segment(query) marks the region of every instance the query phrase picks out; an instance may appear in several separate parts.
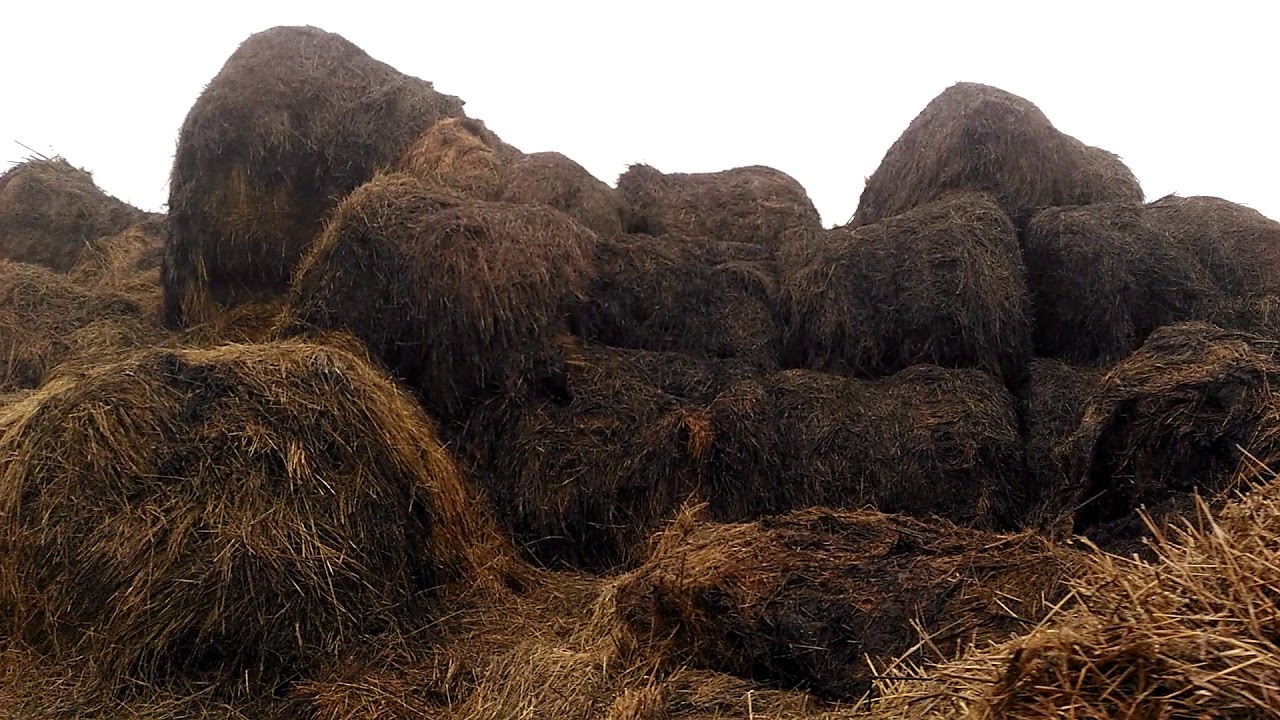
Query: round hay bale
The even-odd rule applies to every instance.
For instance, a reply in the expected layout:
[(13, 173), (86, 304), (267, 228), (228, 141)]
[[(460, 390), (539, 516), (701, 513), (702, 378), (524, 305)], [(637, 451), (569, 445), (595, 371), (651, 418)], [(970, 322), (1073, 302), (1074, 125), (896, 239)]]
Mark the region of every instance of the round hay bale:
[(1187, 197), (1169, 195), (1147, 205), (1146, 217), (1150, 225), (1168, 234), (1179, 244), (1190, 248), (1223, 289), (1230, 294), (1248, 296), (1280, 293), (1280, 223), (1252, 209), (1220, 198), (1199, 196)]
[(778, 247), (787, 232), (804, 229), (815, 231), (822, 229), (821, 218), (804, 188), (792, 177), (778, 170), (763, 166), (750, 166), (712, 173), (663, 173), (648, 165), (633, 165), (618, 178), (617, 189), (632, 208), (629, 232), (651, 235), (669, 234)]
[(461, 478), (418, 405), (362, 355), (336, 347), (357, 345), (347, 339), (327, 348), (295, 342), (201, 350), (143, 350), (107, 363), (65, 367), (54, 379), (0, 418), (0, 454), (7, 458), (0, 486), (0, 595), (16, 609), (7, 621), (27, 642), (57, 658), (91, 658), (95, 670), (114, 687), (188, 681), (213, 682), (214, 692), (262, 692), (296, 676), (346, 642), (429, 614), (430, 589), (455, 578), (479, 579), (494, 547)]
[(1024, 256), (1035, 315), (1035, 350), (1040, 355), (1078, 364), (1104, 364), (1121, 359), (1137, 349), (1151, 332), (1164, 325), (1187, 320), (1211, 320), (1220, 312), (1225, 300), (1211, 276), (1189, 246), (1152, 225), (1141, 205), (1107, 203), (1077, 207), (1050, 208), (1035, 216), (1024, 235)]
[(566, 156), (556, 152), (542, 152), (526, 155), (509, 163), (505, 170), (505, 187), (500, 200), (518, 204), (539, 204), (548, 206), (565, 213), (596, 233), (602, 238), (609, 238), (623, 234), (629, 222), (630, 210), (625, 199), (615, 190), (589, 173), (584, 167)]
[(402, 73), (374, 59), (340, 35), (309, 27), (276, 27), (251, 35), (236, 49), (191, 108), (180, 131), (170, 183), (169, 207), (172, 230), (167, 243), (163, 270), (165, 321), (172, 329), (209, 319), (219, 308), (283, 293), (296, 265), (320, 230), (327, 214), (342, 197), (397, 160), (418, 137), (439, 118), (463, 115), (463, 101), (435, 91), (431, 83)]
[(851, 223), (854, 228), (875, 223), (936, 199), (952, 190), (969, 189), (988, 191), (1021, 230), (1039, 208), (1107, 202), (1142, 203), (1144, 196), (1137, 179), (1115, 154), (1088, 146), (1056, 129), (1038, 107), (1024, 98), (987, 85), (963, 82), (952, 85), (929, 103), (890, 148), (878, 168), (867, 181)]
[(505, 188), (504, 166), (520, 153), (506, 144), (480, 120), (463, 117), (441, 119), (433, 125), (410, 146), (396, 164), (396, 170), (406, 172), (434, 186), (470, 200), (495, 201), (501, 199)]
[(778, 368), (781, 338), (775, 303), (777, 292), (777, 267), (769, 250), (758, 245), (711, 240), (699, 241), (668, 235), (653, 237), (633, 235), (601, 240), (595, 264), (597, 268), (579, 330), (587, 339), (614, 346), (659, 351), (687, 352), (708, 358), (739, 359), (769, 370)]
[(1028, 503), (1031, 509), (1026, 525), (1064, 538), (1069, 537), (1081, 483), (1071, 467), (1068, 442), (1078, 429), (1087, 403), (1093, 396), (1105, 373), (1096, 369), (1072, 365), (1046, 358), (1036, 358), (1031, 365), (1031, 394), (1028, 416), (1027, 450), (1029, 483)]
[(1005, 639), (1033, 627), (1066, 592), (1065, 582), (1078, 563), (1071, 553), (1035, 535), (1000, 536), (871, 511), (844, 512), (815, 508), (745, 524), (714, 524), (683, 519), (660, 537), (650, 560), (620, 580), (616, 600), (619, 613), (639, 636), (670, 638), (679, 663), (735, 674), (790, 689), (799, 687), (829, 699), (856, 700), (868, 691), (877, 670), (916, 648), (922, 630), (936, 659), (949, 659), (972, 644)]
[(493, 203), (450, 206), (459, 201), (436, 194), (411, 177), (386, 174), (365, 185), (344, 200), (298, 272), (289, 301), (290, 320), (285, 333), (346, 330), (360, 338), (394, 373), (417, 391), (428, 409), (443, 419), (461, 418), (479, 400), (506, 392), (517, 393), (529, 388), (555, 388), (563, 383), (563, 352), (555, 338), (567, 328), (571, 312), (585, 297), (597, 240), (593, 233), (550, 208)]
[(1025, 395), (1030, 354), (1030, 309), (1022, 259), (1014, 226), (989, 195), (957, 192), (892, 218), (854, 230), (842, 229), (798, 235), (779, 254), (783, 283), (781, 304), (785, 330), (785, 365), (863, 378), (881, 378), (917, 364), (980, 369), (1002, 380), (1018, 398)]
[(9, 169), (0, 176), (0, 259), (37, 264), (62, 272), (71, 270), (98, 238), (117, 234), (134, 224), (147, 221), (149, 214), (106, 194), (95, 184), (91, 174), (60, 157), (52, 159), (30, 159)]

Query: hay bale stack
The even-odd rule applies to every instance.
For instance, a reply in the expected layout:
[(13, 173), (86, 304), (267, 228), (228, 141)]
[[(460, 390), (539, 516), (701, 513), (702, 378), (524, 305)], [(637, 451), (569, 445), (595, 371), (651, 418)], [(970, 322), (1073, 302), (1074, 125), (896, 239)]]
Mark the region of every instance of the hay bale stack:
[(1024, 255), (1035, 314), (1035, 349), (1041, 355), (1079, 364), (1105, 364), (1123, 358), (1138, 348), (1152, 331), (1161, 326), (1187, 320), (1213, 320), (1226, 302), (1213, 277), (1197, 258), (1192, 248), (1152, 224), (1142, 205), (1110, 203), (1081, 207), (1050, 208), (1035, 216), (1024, 236)]
[(520, 155), (518, 150), (507, 145), (480, 120), (466, 117), (444, 118), (428, 128), (405, 152), (395, 165), (396, 170), (410, 174), (433, 186), (470, 200), (496, 201), (502, 198), (505, 186), (505, 166)]
[(788, 231), (821, 229), (821, 218), (803, 187), (792, 177), (778, 170), (762, 166), (751, 166), (711, 173), (663, 173), (648, 165), (633, 165), (618, 178), (617, 188), (631, 207), (630, 232), (652, 235), (672, 234), (734, 242), (757, 244), (772, 248), (779, 246)]
[(816, 505), (845, 509), (871, 505), (882, 511), (921, 516), (938, 515), (960, 524), (997, 530), (1015, 526), (1024, 510), (1024, 458), (1018, 430), (1016, 401), (996, 380), (979, 371), (917, 366), (880, 381), (859, 381), (812, 371), (792, 370), (732, 385), (710, 406), (713, 436), (707, 462), (705, 495), (713, 517), (724, 520), (744, 520)]
[(510, 203), (546, 205), (569, 215), (603, 238), (609, 238), (623, 234), (630, 222), (630, 210), (625, 199), (617, 191), (593, 176), (581, 165), (564, 155), (553, 152), (541, 152), (526, 155), (509, 163), (505, 170), (505, 187), (500, 199)]
[(661, 537), (651, 558), (619, 583), (617, 609), (639, 636), (671, 638), (679, 661), (790, 688), (800, 687), (825, 698), (855, 700), (869, 690), (876, 671), (915, 647), (920, 637), (916, 622), (930, 638), (930, 647), (947, 659), (976, 642), (1002, 640), (1033, 626), (1063, 594), (1075, 561), (1074, 555), (1035, 535), (1000, 536), (875, 512), (841, 512), (816, 508), (746, 524), (697, 523), (684, 519)]
[(983, 370), (1000, 379), (1018, 396), (1024, 396), (1030, 357), (1030, 312), (1025, 275), (1014, 226), (990, 196), (980, 193), (954, 193), (895, 217), (854, 230), (834, 229), (811, 235), (797, 235), (779, 256), (783, 279), (782, 307), (785, 329), (785, 364), (863, 378), (885, 377), (918, 363)]
[(1170, 195), (1148, 204), (1146, 217), (1152, 226), (1167, 233), (1181, 245), (1191, 248), (1203, 265), (1227, 293), (1244, 296), (1273, 295), (1280, 291), (1280, 222), (1268, 218), (1257, 211), (1220, 198), (1199, 196), (1185, 197)]
[(1027, 452), (1029, 485), (1028, 504), (1032, 509), (1028, 518), (1028, 526), (1060, 536), (1069, 535), (1083, 480), (1075, 475), (1071, 466), (1069, 441), (1079, 428), (1086, 407), (1106, 373), (1092, 368), (1071, 365), (1047, 358), (1036, 358), (1031, 365), (1031, 397), (1028, 416)]
[(289, 302), (292, 318), (286, 333), (345, 329), (359, 337), (394, 373), (417, 391), (429, 410), (445, 419), (462, 418), (480, 399), (537, 388), (554, 389), (563, 383), (563, 352), (555, 338), (567, 328), (569, 315), (585, 296), (597, 240), (594, 234), (558, 212), (545, 208), (498, 203), (458, 205), (459, 200), (433, 192), (410, 176), (381, 175), (344, 199), (297, 274)]
[(483, 580), (479, 567), (500, 559), (489, 528), (419, 406), (361, 354), (336, 348), (356, 343), (346, 339), (329, 348), (298, 343), (227, 346), (212, 350), (143, 350), (108, 363), (71, 366), (1, 418), (0, 454), (7, 458), (0, 493), (0, 596), (14, 608), (8, 629), (56, 659), (87, 658), (107, 685), (212, 682), (216, 693), (271, 690), (364, 633), (396, 628), (402, 619), (429, 617), (429, 589), (455, 578)]
[(341, 36), (312, 27), (276, 27), (251, 35), (237, 48), (191, 108), (180, 131), (170, 183), (169, 209), (172, 226), (164, 261), (165, 321), (173, 329), (209, 319), (221, 308), (284, 293), (296, 265), (321, 229), (325, 216), (342, 197), (397, 160), (437, 119), (464, 115), (462, 100), (437, 92), (429, 82), (403, 74), (373, 58)]
[(850, 225), (855, 228), (884, 220), (941, 197), (949, 191), (964, 189), (988, 191), (1021, 230), (1037, 210), (1048, 207), (1111, 202), (1141, 203), (1145, 197), (1137, 180), (1115, 155), (1086, 145), (1056, 129), (1039, 108), (1024, 98), (987, 85), (963, 82), (950, 86), (928, 104), (893, 145), (866, 184)]
[(146, 222), (152, 216), (105, 193), (96, 185), (90, 173), (59, 157), (52, 159), (30, 159), (11, 168), (0, 176), (0, 259), (37, 264), (62, 272), (70, 271), (99, 238), (117, 234), (134, 224)]
[(708, 358), (736, 359), (750, 362), (766, 370), (778, 368), (782, 334), (776, 314), (777, 267), (770, 250), (754, 244), (694, 239), (670, 235), (655, 237), (631, 235), (601, 241), (596, 261), (596, 271), (579, 331), (586, 338), (609, 345), (648, 350), (685, 352)]

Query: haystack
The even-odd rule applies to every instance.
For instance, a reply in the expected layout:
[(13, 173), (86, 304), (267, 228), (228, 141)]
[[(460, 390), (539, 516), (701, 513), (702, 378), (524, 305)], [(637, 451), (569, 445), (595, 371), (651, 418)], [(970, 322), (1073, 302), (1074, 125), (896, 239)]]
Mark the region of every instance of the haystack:
[(410, 176), (381, 175), (352, 194), (337, 208), (325, 231), (299, 271), (290, 298), (291, 323), (287, 333), (346, 329), (359, 337), (396, 375), (417, 390), (429, 410), (448, 420), (463, 417), (474, 404), (484, 398), (536, 388), (555, 388), (563, 384), (563, 356), (555, 337), (566, 329), (571, 312), (585, 297), (597, 240), (593, 233), (552, 209), (499, 203), (456, 205), (459, 201), (433, 192)]
[(404, 74), (374, 59), (343, 37), (312, 27), (276, 27), (252, 35), (242, 43), (197, 99), (180, 130), (170, 185), (169, 207), (172, 230), (166, 249), (164, 277), (166, 323), (174, 328), (209, 319), (219, 308), (283, 293), (298, 262), (322, 227), (323, 219), (341, 198), (393, 162), (438, 119), (463, 115), (461, 99), (436, 92), (431, 83)]
[(762, 166), (751, 166), (711, 173), (663, 173), (648, 165), (633, 165), (618, 178), (617, 189), (630, 205), (632, 214), (629, 232), (653, 235), (668, 234), (777, 247), (787, 232), (804, 229), (821, 230), (821, 218), (803, 187), (792, 177), (778, 170)]
[(868, 180), (850, 225), (856, 228), (895, 216), (938, 198), (952, 190), (969, 189), (988, 191), (1021, 230), (1039, 208), (1109, 202), (1141, 203), (1145, 197), (1137, 180), (1116, 155), (1088, 146), (1056, 129), (1039, 108), (1024, 98), (990, 86), (962, 81), (948, 88), (927, 105), (890, 149), (873, 175)]
[(143, 350), (107, 363), (64, 366), (42, 389), (0, 415), (0, 454), (7, 458), (0, 486), (0, 604), (11, 604), (5, 628), (56, 660), (81, 658), (111, 687), (209, 681), (212, 693), (267, 692), (334, 653), (348, 640), (430, 618), (430, 589), (459, 577), (479, 583), (502, 558), (501, 547), (418, 405), (362, 355), (337, 346), (358, 347), (350, 338), (324, 348), (300, 343), (228, 346), (212, 350)]
[(479, 119), (458, 117), (439, 120), (412, 143), (395, 165), (396, 170), (408, 173), (431, 185), (470, 200), (496, 201), (502, 198), (505, 186), (505, 166), (520, 155), (519, 151), (507, 145)]
[(920, 516), (939, 515), (958, 523), (981, 528), (1013, 528), (1024, 511), (1024, 466), (1015, 399), (994, 379), (979, 371), (917, 366), (880, 381), (859, 381), (812, 371), (793, 370), (739, 383), (724, 391), (710, 407), (713, 437), (707, 460), (705, 496), (716, 519), (740, 520), (812, 506), (856, 509), (868, 504), (882, 511)]
[(1089, 367), (1075, 366), (1045, 358), (1036, 358), (1031, 365), (1031, 401), (1029, 405), (1027, 445), (1028, 471), (1028, 504), (1032, 509), (1026, 522), (1029, 526), (1065, 539), (1071, 532), (1075, 505), (1079, 502), (1083, 479), (1074, 474), (1070, 457), (1069, 441), (1079, 428), (1087, 404), (1093, 396), (1106, 373)]
[(505, 168), (505, 187), (501, 199), (510, 203), (546, 205), (567, 214), (603, 238), (609, 238), (623, 234), (630, 221), (630, 208), (620, 193), (592, 175), (581, 165), (564, 155), (553, 152), (541, 152), (527, 155), (513, 161)]
[(60, 272), (70, 271), (99, 238), (117, 234), (134, 224), (147, 221), (151, 215), (104, 193), (95, 183), (90, 173), (59, 157), (52, 159), (31, 159), (15, 166), (0, 176), (0, 259), (39, 264)]
[(601, 241), (596, 261), (597, 273), (592, 282), (580, 332), (591, 340), (615, 346), (660, 351), (686, 352), (707, 358), (739, 359), (766, 369), (778, 368), (781, 337), (776, 311), (777, 267), (770, 250), (754, 244), (688, 238), (670, 235), (655, 237), (631, 235)]
[(670, 638), (680, 657), (689, 664), (777, 684), (784, 688), (801, 687), (826, 698), (854, 700), (869, 690), (873, 674), (916, 646), (923, 630), (930, 649), (948, 660), (973, 643), (1006, 639), (1033, 626), (1063, 593), (1075, 559), (1070, 553), (1034, 535), (1001, 536), (872, 512), (838, 512), (818, 507), (746, 524), (697, 523), (685, 517), (661, 537), (651, 558), (621, 582), (616, 596), (619, 612), (640, 637)]
[(817, 234), (797, 235), (779, 254), (783, 278), (782, 311), (785, 328), (785, 361), (787, 365), (864, 378), (881, 378), (922, 362), (952, 368), (977, 368), (1001, 379), (1018, 397), (1024, 395), (1030, 356), (1030, 309), (1019, 245), (1013, 225), (990, 196), (980, 193), (954, 193), (895, 217), (854, 230), (834, 229)]
[(1128, 204), (1098, 204), (1094, 206), (1051, 208), (1035, 216), (1025, 234), (1024, 256), (1035, 313), (1035, 343), (1037, 354), (1079, 364), (1103, 364), (1120, 359), (1137, 349), (1151, 332), (1164, 325), (1187, 320), (1212, 320), (1221, 311), (1225, 298), (1190, 246), (1151, 224), (1143, 206)]
[(1168, 234), (1180, 244), (1190, 248), (1223, 289), (1230, 294), (1249, 296), (1275, 294), (1280, 291), (1280, 222), (1268, 218), (1257, 211), (1220, 198), (1199, 196), (1185, 197), (1169, 195), (1148, 205), (1146, 216), (1150, 225)]

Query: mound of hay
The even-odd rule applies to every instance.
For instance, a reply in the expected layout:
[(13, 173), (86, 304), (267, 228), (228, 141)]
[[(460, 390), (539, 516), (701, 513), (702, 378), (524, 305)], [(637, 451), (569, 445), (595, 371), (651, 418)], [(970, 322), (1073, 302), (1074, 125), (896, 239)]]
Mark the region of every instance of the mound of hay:
[(1036, 358), (1031, 365), (1031, 398), (1028, 415), (1027, 453), (1029, 482), (1028, 503), (1032, 509), (1027, 521), (1028, 526), (1066, 538), (1071, 532), (1075, 503), (1079, 502), (1083, 479), (1075, 476), (1070, 459), (1069, 439), (1078, 431), (1086, 406), (1104, 377), (1104, 372), (1092, 368), (1076, 366), (1045, 358)]
[(320, 230), (325, 216), (342, 197), (394, 162), (439, 118), (464, 115), (462, 100), (436, 92), (430, 82), (404, 75), (372, 57), (341, 36), (312, 27), (276, 27), (251, 35), (236, 49), (191, 108), (180, 131), (170, 183), (169, 209), (172, 227), (164, 259), (165, 321), (173, 329), (209, 319), (219, 308), (283, 293), (298, 262)]
[(1066, 551), (1031, 534), (1007, 537), (872, 512), (838, 512), (818, 507), (747, 524), (697, 523), (685, 518), (661, 537), (651, 559), (619, 583), (617, 609), (639, 636), (669, 638), (684, 662), (787, 687), (802, 687), (822, 697), (853, 700), (868, 692), (877, 665), (887, 665), (915, 647), (923, 629), (930, 649), (949, 659), (975, 642), (1006, 639), (1033, 626), (1060, 596), (1075, 559)]
[(623, 234), (630, 221), (630, 210), (627, 203), (617, 191), (595, 177), (579, 164), (566, 156), (553, 152), (541, 152), (527, 155), (511, 162), (505, 169), (505, 187), (500, 200), (518, 204), (539, 204), (549, 206), (572, 217), (603, 238), (609, 238)]
[(210, 347), (230, 343), (263, 343), (281, 339), (281, 326), (288, 321), (287, 304), (283, 299), (249, 303), (232, 308), (220, 313), (209, 321), (189, 326), (179, 334), (183, 344), (196, 347)]
[(150, 215), (103, 192), (94, 182), (90, 172), (74, 167), (61, 157), (52, 159), (32, 159), (13, 167), (0, 176), (0, 259), (37, 264), (62, 272), (70, 271), (99, 238), (117, 234), (134, 224), (147, 221)]
[(470, 200), (495, 201), (501, 199), (505, 188), (504, 166), (519, 156), (519, 151), (507, 145), (480, 120), (466, 117), (442, 119), (417, 138), (395, 165), (396, 170), (405, 172), (421, 179), (429, 184)]
[(1199, 261), (1191, 247), (1151, 224), (1142, 205), (1099, 204), (1086, 207), (1050, 208), (1035, 216), (1024, 235), (1024, 255), (1035, 314), (1035, 347), (1038, 354), (1078, 364), (1103, 364), (1123, 358), (1135, 350), (1157, 327), (1185, 320), (1213, 320), (1225, 301), (1212, 276)]
[(1014, 527), (1024, 510), (1024, 464), (1015, 399), (994, 379), (979, 371), (917, 366), (880, 381), (858, 381), (813, 371), (793, 370), (739, 383), (724, 391), (710, 407), (713, 435), (706, 465), (705, 495), (713, 518), (739, 521), (811, 506), (854, 508), (871, 505), (882, 511), (920, 516), (938, 515), (964, 525), (996, 529)]
[(133, 226), (118, 234), (101, 238), (89, 247), (69, 273), (75, 281), (94, 290), (128, 296), (135, 299), (143, 309), (148, 319), (159, 324), (161, 301), (160, 267), (162, 262), (165, 233), (164, 222), (154, 222)]
[(1042, 111), (1028, 100), (999, 89), (976, 83), (963, 82), (950, 86), (928, 104), (893, 145), (866, 184), (850, 224), (854, 227), (872, 224), (907, 211), (957, 189), (987, 190), (1021, 229), (1040, 208), (1110, 202), (1142, 203), (1144, 196), (1138, 181), (1115, 155), (1084, 144), (1056, 129)]
[(740, 359), (766, 369), (778, 368), (782, 333), (776, 317), (777, 269), (770, 250), (757, 245), (733, 242), (696, 240), (670, 235), (652, 237), (632, 235), (601, 241), (596, 261), (596, 271), (579, 331), (588, 339), (615, 346), (658, 351), (681, 351), (709, 358)]
[(803, 187), (792, 177), (778, 170), (762, 166), (750, 166), (712, 173), (681, 173), (665, 174), (648, 165), (633, 165), (618, 178), (617, 189), (630, 205), (632, 215), (629, 231), (649, 235), (671, 234), (777, 247), (788, 231), (821, 230), (821, 218)]
[(548, 388), (553, 394), (563, 382), (563, 353), (555, 337), (568, 328), (568, 318), (586, 295), (597, 238), (568, 217), (547, 208), (496, 203), (453, 206), (457, 200), (437, 194), (412, 178), (400, 174), (380, 176), (344, 199), (299, 271), (289, 301), (292, 317), (287, 333), (342, 329), (357, 335), (395, 374), (417, 390), (428, 409), (445, 419), (462, 417), (480, 399), (531, 388)]
[(67, 366), (35, 393), (0, 415), (0, 454), (7, 458), (0, 485), (0, 604), (10, 604), (6, 629), (56, 660), (82, 658), (111, 688), (197, 681), (214, 683), (210, 692), (263, 692), (292, 679), (354, 638), (431, 616), (428, 590), (455, 578), (483, 581), (481, 567), (500, 561), (500, 547), (420, 408), (362, 355), (336, 348), (346, 340), (329, 347), (292, 343), (199, 350), (145, 350), (105, 363)]
[(1280, 223), (1254, 210), (1220, 198), (1199, 196), (1185, 197), (1170, 195), (1148, 204), (1146, 216), (1150, 225), (1167, 233), (1181, 245), (1192, 248), (1203, 265), (1227, 292), (1236, 295), (1263, 295), (1280, 293)]
[(1024, 395), (1030, 357), (1030, 307), (1015, 227), (990, 196), (980, 193), (954, 193), (895, 217), (854, 230), (836, 229), (798, 238), (779, 255), (783, 278), (782, 310), (785, 328), (785, 364), (866, 379), (887, 376), (916, 364), (981, 369), (1001, 379), (1018, 397)]

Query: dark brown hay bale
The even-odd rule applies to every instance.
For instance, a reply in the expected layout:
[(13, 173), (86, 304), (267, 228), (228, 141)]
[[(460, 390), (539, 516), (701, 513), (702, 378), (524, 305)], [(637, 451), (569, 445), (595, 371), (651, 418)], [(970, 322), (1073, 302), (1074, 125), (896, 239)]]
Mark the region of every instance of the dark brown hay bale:
[(444, 119), (434, 124), (412, 144), (396, 164), (396, 169), (417, 177), (429, 184), (470, 200), (497, 201), (503, 195), (505, 184), (504, 166), (519, 155), (517, 151), (504, 143), (478, 119), (460, 117)]
[(458, 576), (483, 581), (481, 567), (500, 560), (500, 548), (420, 407), (362, 355), (336, 348), (357, 345), (349, 339), (326, 348), (294, 342), (200, 350), (144, 350), (106, 363), (65, 366), (36, 393), (0, 416), (0, 454), (8, 459), (0, 477), (0, 596), (15, 609), (3, 621), (28, 642), (58, 660), (83, 657), (108, 687), (210, 681), (210, 693), (258, 693), (292, 679), (352, 638), (430, 614), (428, 589)]
[(630, 205), (632, 214), (629, 232), (653, 235), (671, 234), (777, 247), (789, 231), (821, 229), (821, 218), (803, 187), (792, 177), (778, 170), (762, 166), (751, 166), (711, 173), (663, 173), (648, 165), (632, 165), (618, 180), (617, 189)]
[(1180, 244), (1191, 249), (1224, 290), (1233, 295), (1262, 295), (1280, 293), (1280, 223), (1254, 210), (1220, 198), (1199, 196), (1185, 197), (1170, 195), (1148, 204), (1146, 216), (1150, 225), (1167, 233)]
[(939, 515), (961, 524), (984, 528), (1012, 528), (1024, 510), (1023, 452), (1018, 430), (1016, 401), (996, 380), (978, 371), (916, 366), (881, 381), (859, 381), (812, 371), (792, 370), (732, 385), (710, 407), (714, 435), (707, 460), (705, 496), (716, 519), (741, 520), (817, 505), (849, 509), (870, 505), (882, 511), (922, 516)]
[(946, 660), (972, 644), (1003, 639), (1032, 627), (1062, 595), (1076, 559), (1068, 552), (1034, 535), (1001, 536), (873, 512), (839, 512), (818, 507), (747, 524), (696, 523), (685, 519), (661, 537), (651, 559), (619, 583), (617, 609), (639, 636), (670, 638), (681, 661), (790, 688), (801, 687), (822, 697), (855, 700), (869, 690), (876, 672), (916, 646), (922, 628), (934, 649)]
[(604, 238), (621, 235), (629, 223), (630, 210), (625, 199), (614, 189), (593, 176), (579, 164), (566, 156), (553, 152), (541, 152), (527, 155), (513, 161), (505, 168), (505, 187), (500, 200), (518, 204), (542, 204), (563, 212)]
[(1068, 442), (1078, 429), (1087, 403), (1093, 396), (1105, 373), (1096, 369), (1071, 365), (1047, 358), (1036, 358), (1031, 365), (1031, 400), (1029, 404), (1027, 446), (1030, 515), (1028, 525), (1037, 529), (1057, 534), (1069, 534), (1075, 503), (1079, 502), (1080, 480), (1072, 471)]
[(463, 115), (462, 100), (436, 92), (430, 82), (403, 74), (373, 58), (341, 36), (312, 27), (277, 27), (251, 35), (238, 47), (191, 108), (180, 132), (171, 179), (169, 204), (172, 229), (165, 251), (165, 323), (174, 328), (208, 319), (218, 308), (282, 293), (296, 265), (321, 229), (324, 217), (341, 198), (393, 162), (439, 118)]
[(1030, 357), (1030, 312), (1026, 282), (1016, 233), (1008, 218), (987, 194), (954, 193), (898, 216), (854, 230), (834, 229), (817, 234), (796, 236), (780, 255), (783, 279), (782, 309), (785, 329), (785, 363), (791, 366), (865, 378), (884, 377), (916, 364), (933, 364), (953, 368), (977, 368), (998, 377), (1018, 396), (1024, 396)]
[(777, 268), (770, 250), (753, 244), (709, 240), (703, 241), (670, 235), (651, 237), (634, 235), (601, 240), (580, 333), (591, 340), (615, 346), (649, 350), (687, 352), (705, 357), (745, 360), (765, 369), (777, 369), (782, 334), (776, 318)]
[(1087, 145), (1057, 130), (1039, 108), (1027, 100), (994, 87), (962, 81), (948, 88), (929, 103), (888, 151), (877, 171), (868, 179), (850, 224), (854, 227), (871, 224), (907, 211), (959, 188), (989, 191), (1021, 230), (1040, 208), (1108, 202), (1142, 203), (1144, 197), (1138, 181), (1115, 155)]
[(1040, 355), (1080, 364), (1103, 364), (1123, 358), (1135, 350), (1158, 327), (1183, 320), (1213, 320), (1225, 302), (1212, 277), (1189, 246), (1149, 223), (1144, 206), (1125, 204), (1097, 204), (1092, 206), (1051, 208), (1035, 216), (1024, 236), (1024, 256), (1035, 313), (1035, 348)]
[(597, 240), (594, 234), (558, 212), (545, 208), (494, 203), (448, 207), (457, 201), (434, 193), (414, 179), (401, 175), (380, 176), (351, 195), (340, 205), (297, 274), (289, 305), (292, 316), (287, 332), (346, 330), (358, 336), (396, 375), (417, 390), (429, 410), (446, 419), (461, 418), (479, 399), (533, 387), (554, 387), (563, 381), (563, 353), (555, 337), (567, 328), (571, 311), (585, 296)]

